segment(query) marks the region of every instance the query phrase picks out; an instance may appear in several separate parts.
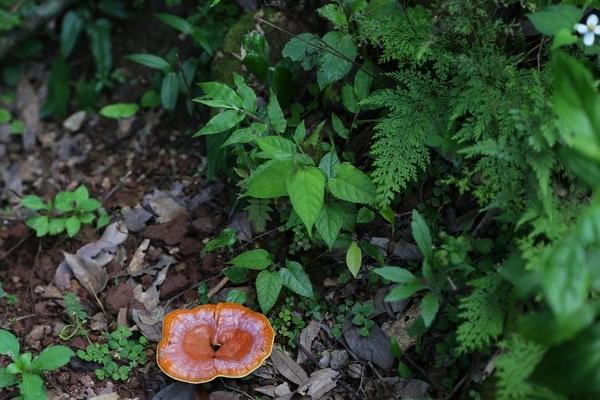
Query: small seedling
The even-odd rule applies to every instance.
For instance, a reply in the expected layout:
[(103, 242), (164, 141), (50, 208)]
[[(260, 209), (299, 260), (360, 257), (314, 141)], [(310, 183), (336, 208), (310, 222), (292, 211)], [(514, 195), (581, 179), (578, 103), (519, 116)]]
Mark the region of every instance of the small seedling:
[(102, 380), (107, 378), (111, 378), (115, 380), (127, 380), (131, 371), (139, 365), (145, 364), (146, 360), (145, 348), (149, 341), (143, 336), (136, 341), (131, 339), (132, 333), (127, 327), (119, 326), (116, 330), (106, 336), (106, 343), (101, 344), (97, 343), (88, 345), (85, 351), (81, 350), (77, 351), (77, 356), (83, 360), (94, 362), (101, 364), (101, 368), (96, 369), (95, 373), (98, 379)]
[(47, 235), (54, 236), (66, 231), (69, 237), (75, 236), (83, 224), (89, 224), (96, 221), (96, 227), (100, 228), (106, 225), (110, 222), (110, 218), (98, 200), (89, 197), (89, 193), (86, 187), (82, 185), (74, 191), (63, 191), (58, 193), (52, 201), (45, 203), (40, 197), (33, 195), (28, 195), (23, 198), (21, 203), (24, 207), (36, 212), (38, 215), (29, 218), (26, 223), (29, 227), (36, 231), (36, 237), (42, 237)]
[(343, 333), (343, 328), (346, 321), (351, 318), (352, 323), (359, 328), (359, 334), (364, 337), (369, 336), (371, 330), (374, 325), (374, 321), (371, 319), (373, 316), (375, 311), (372, 300), (367, 301), (363, 303), (354, 303), (350, 300), (348, 300), (343, 304), (339, 304), (337, 312), (336, 321), (331, 331), (333, 336), (336, 338), (340, 338)]
[(284, 337), (290, 347), (295, 348), (302, 330), (306, 325), (306, 324), (301, 315), (297, 310), (296, 301), (294, 297), (287, 297), (284, 304), (281, 307), (277, 315), (272, 321), (273, 326), (279, 336)]
[(71, 321), (71, 324), (66, 325), (58, 336), (63, 340), (68, 340), (76, 336), (87, 336), (88, 332), (84, 325), (87, 323), (87, 314), (80, 301), (75, 294), (68, 292), (64, 297), (64, 305), (68, 316)]
[(20, 345), (16, 337), (8, 331), (4, 330), (0, 330), (0, 354), (5, 355), (10, 357), (12, 361), (6, 368), (0, 367), (0, 388), (10, 387), (18, 384), (19, 390), (21, 395), (20, 399), (27, 400), (38, 400), (47, 398), (45, 389), (41, 375), (46, 371), (50, 371), (55, 370), (67, 364), (74, 354), (72, 350), (65, 346), (60, 345), (47, 347), (40, 354), (34, 358), (31, 352), (20, 354)]

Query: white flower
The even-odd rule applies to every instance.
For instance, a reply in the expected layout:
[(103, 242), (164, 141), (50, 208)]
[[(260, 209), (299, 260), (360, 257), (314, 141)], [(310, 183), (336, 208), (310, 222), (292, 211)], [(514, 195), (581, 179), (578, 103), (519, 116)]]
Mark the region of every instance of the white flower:
[(579, 23), (575, 25), (575, 29), (579, 34), (583, 35), (583, 43), (587, 46), (592, 46), (595, 40), (595, 36), (600, 34), (600, 26), (598, 26), (599, 20), (598, 16), (595, 14), (590, 14), (587, 19), (585, 24), (581, 24)]

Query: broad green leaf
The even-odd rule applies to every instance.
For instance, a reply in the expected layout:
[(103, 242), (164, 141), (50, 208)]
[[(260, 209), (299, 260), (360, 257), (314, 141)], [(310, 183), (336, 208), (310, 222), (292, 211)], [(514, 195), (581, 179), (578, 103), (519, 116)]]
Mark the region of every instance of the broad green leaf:
[(398, 301), (406, 299), (410, 297), (417, 292), (426, 288), (421, 282), (415, 281), (413, 282), (409, 282), (405, 284), (400, 284), (393, 288), (388, 294), (385, 298), (385, 302), (391, 302)]
[(540, 384), (565, 395), (569, 398), (588, 399), (597, 398), (600, 384), (600, 324), (596, 323), (585, 330), (570, 340), (548, 350), (544, 355), (531, 377), (533, 383)]
[(600, 161), (600, 115), (597, 111), (600, 107), (600, 97), (597, 93), (593, 77), (588, 69), (575, 59), (560, 52), (556, 52), (553, 62), (554, 80), (554, 109), (558, 115), (560, 120), (568, 130), (570, 134), (562, 134), (565, 141), (578, 151), (590, 158)]
[(409, 271), (403, 268), (397, 267), (387, 266), (386, 266), (372, 270), (377, 274), (383, 278), (392, 282), (399, 283), (405, 283), (414, 282), (418, 279)]
[(21, 205), (31, 210), (36, 211), (43, 210), (47, 209), (47, 205), (45, 203), (40, 197), (33, 195), (28, 195), (23, 197), (21, 201)]
[(22, 380), (19, 386), (20, 392), (23, 397), (23, 400), (47, 400), (46, 392), (41, 377), (37, 375), (29, 373), (24, 373), (22, 376)]
[(69, 237), (74, 237), (79, 231), (81, 227), (81, 222), (77, 216), (72, 216), (65, 220), (65, 226), (67, 233)]
[(565, 28), (572, 30), (574, 26), (580, 19), (582, 15), (582, 10), (574, 6), (565, 4), (558, 5), (551, 5), (533, 13), (526, 15), (540, 33), (551, 36), (553, 36), (561, 30)]
[(242, 121), (245, 118), (246, 114), (233, 110), (227, 110), (220, 113), (215, 116), (202, 128), (193, 135), (195, 137), (206, 135), (210, 135), (222, 132), (232, 128)]
[(356, 96), (357, 101), (359, 102), (365, 99), (369, 94), (373, 78), (370, 73), (365, 70), (366, 65), (362, 65), (364, 66), (358, 70), (355, 75), (354, 84), (354, 92)]
[(338, 114), (332, 113), (331, 116), (331, 120), (334, 131), (341, 137), (345, 139), (348, 139), (349, 135), (349, 130), (344, 126), (342, 122), (337, 115)]
[(241, 75), (234, 73), (234, 82), (237, 88), (237, 93), (240, 97), (242, 102), (242, 106), (244, 110), (251, 114), (255, 114), (257, 105), (257, 100), (256, 95), (253, 89), (248, 86)]
[(318, 14), (322, 17), (328, 20), (333, 24), (336, 29), (343, 30), (347, 30), (348, 26), (348, 21), (343, 9), (339, 4), (331, 3), (317, 9)]
[(0, 389), (14, 385), (17, 381), (14, 374), (12, 374), (6, 371), (6, 368), (0, 367)]
[(209, 252), (213, 251), (219, 248), (235, 245), (237, 238), (236, 231), (230, 228), (224, 228), (217, 236), (217, 237), (209, 241), (204, 248), (204, 251)]
[(228, 262), (233, 265), (238, 267), (256, 270), (262, 270), (268, 267), (273, 263), (273, 259), (270, 253), (263, 249), (255, 249), (242, 253)]
[(266, 158), (277, 159), (289, 159), (297, 154), (297, 146), (294, 142), (279, 136), (267, 136), (265, 137), (260, 137), (256, 138), (256, 142), (262, 151), (260, 155)]
[(303, 33), (292, 38), (284, 47), (282, 51), (282, 55), (289, 58), (294, 61), (300, 62), (303, 69), (308, 71), (317, 65), (321, 51), (321, 39), (317, 36), (311, 33)]
[(163, 79), (161, 87), (161, 102), (164, 108), (168, 110), (174, 110), (176, 105), (179, 92), (179, 80), (178, 75), (174, 72), (168, 72)]
[(240, 284), (244, 283), (248, 281), (248, 269), (232, 266), (234, 267), (224, 268), (223, 274), (230, 279), (233, 284)]
[(425, 326), (430, 327), (437, 314), (439, 307), (439, 298), (437, 294), (433, 292), (428, 292), (423, 298), (420, 304), (421, 313)]
[(70, 10), (64, 16), (62, 22), (60, 37), (60, 48), (61, 54), (65, 59), (69, 56), (73, 49), (79, 35), (83, 27), (83, 22), (76, 11)]
[(164, 23), (185, 34), (191, 35), (193, 31), (193, 26), (186, 20), (175, 15), (166, 13), (159, 13), (155, 15), (159, 19)]
[(365, 207), (361, 207), (358, 212), (357, 214), (356, 223), (360, 224), (364, 224), (372, 222), (375, 217), (375, 213), (371, 210), (370, 209)]
[(171, 70), (171, 67), (168, 61), (161, 57), (152, 54), (140, 53), (132, 54), (125, 57), (130, 60), (150, 68), (157, 69), (166, 72)]
[(27, 220), (26, 223), (27, 226), (36, 231), (36, 236), (41, 237), (45, 236), (48, 232), (49, 224), (49, 220), (48, 216), (36, 216), (38, 217), (33, 217)]
[(0, 355), (5, 355), (11, 357), (14, 361), (18, 357), (20, 349), (19, 343), (16, 337), (10, 332), (6, 330), (0, 329)]
[(252, 123), (249, 127), (238, 129), (231, 134), (223, 144), (222, 147), (240, 143), (249, 143), (255, 141), (259, 136), (268, 131), (268, 127), (264, 124), (260, 123)]
[(348, 268), (352, 275), (356, 278), (362, 264), (362, 252), (360, 248), (356, 242), (352, 241), (347, 251), (346, 256), (346, 264)]
[(340, 164), (340, 160), (334, 150), (330, 151), (330, 152), (324, 155), (319, 164), (319, 168), (324, 171), (328, 178), (335, 178), (335, 171), (336, 167)]
[(37, 371), (51, 371), (59, 368), (67, 364), (74, 355), (74, 352), (68, 347), (60, 345), (50, 346), (44, 349), (38, 356), (33, 359), (32, 368)]
[(341, 79), (349, 73), (357, 54), (357, 49), (354, 43), (351, 35), (336, 31), (327, 33), (323, 38), (323, 42), (327, 45), (327, 50), (325, 50), (319, 59), (317, 69), (317, 81), (321, 90), (336, 81)]
[(246, 194), (255, 198), (273, 198), (287, 196), (288, 192), (287, 185), (287, 181), (292, 174), (293, 164), (292, 160), (270, 160), (259, 166), (249, 178), (246, 183), (248, 188)]
[(332, 247), (339, 235), (342, 225), (342, 216), (336, 204), (330, 204), (324, 205), (316, 222), (316, 230), (330, 249)]
[(243, 291), (238, 289), (232, 289), (227, 295), (226, 302), (236, 303), (239, 304), (243, 304), (246, 302), (247, 296), (246, 292)]
[(356, 203), (371, 204), (375, 202), (376, 198), (376, 190), (375, 186), (369, 177), (351, 164), (346, 162), (339, 165), (335, 168), (335, 177), (329, 178), (329, 189), (332, 195), (339, 199)]
[(44, 114), (53, 114), (60, 117), (65, 116), (68, 110), (70, 94), (70, 88), (69, 83), (71, 79), (71, 70), (69, 65), (65, 58), (59, 55), (52, 63), (50, 73), (48, 80), (48, 94), (46, 103), (43, 110)]
[(79, 203), (77, 208), (82, 211), (87, 212), (91, 212), (96, 210), (100, 208), (102, 205), (98, 200), (94, 199), (87, 199), (83, 200)]
[(228, 86), (224, 84), (216, 82), (206, 82), (198, 84), (207, 97), (211, 99), (219, 102), (224, 106), (234, 109), (239, 110), (243, 108), (243, 102), (239, 95), (232, 89)]
[(48, 234), (53, 235), (57, 235), (61, 233), (65, 230), (65, 223), (66, 219), (58, 217), (59, 218), (53, 218), (49, 221), (48, 230)]
[(288, 180), (287, 184), (287, 188), (293, 208), (305, 225), (310, 237), (313, 226), (320, 214), (324, 199), (325, 178), (321, 170), (315, 167), (303, 167), (296, 170)]
[(355, 89), (347, 84), (342, 87), (341, 94), (342, 103), (346, 109), (351, 113), (356, 113), (360, 111), (359, 103), (355, 93)]
[(302, 265), (294, 261), (288, 261), (285, 267), (279, 270), (282, 280), (284, 286), (299, 295), (310, 298), (314, 297), (313, 288), (309, 277), (306, 273)]
[(432, 244), (432, 240), (431, 236), (430, 231), (424, 219), (417, 210), (413, 210), (412, 217), (411, 228), (413, 237), (419, 249), (425, 258), (430, 259), (433, 255)]
[(257, 275), (256, 282), (256, 288), (258, 301), (262, 311), (266, 314), (275, 304), (279, 296), (283, 284), (281, 276), (278, 273), (264, 270)]
[(270, 123), (274, 130), (279, 133), (283, 133), (287, 125), (287, 122), (285, 118), (276, 96), (271, 89), (270, 94), (269, 102), (267, 107), (267, 111)]
[(136, 114), (139, 109), (138, 105), (134, 103), (118, 103), (105, 106), (99, 111), (101, 115), (107, 118), (120, 119), (127, 118), (131, 117)]
[(150, 89), (152, 90), (145, 91), (140, 100), (140, 105), (144, 108), (152, 108), (156, 107), (160, 105), (161, 101), (160, 95), (154, 90)]

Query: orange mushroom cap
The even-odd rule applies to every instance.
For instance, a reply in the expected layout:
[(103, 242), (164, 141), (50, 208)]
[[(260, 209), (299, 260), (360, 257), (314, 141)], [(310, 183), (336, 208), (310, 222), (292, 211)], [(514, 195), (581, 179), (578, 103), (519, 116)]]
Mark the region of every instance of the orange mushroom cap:
[(162, 338), (157, 347), (157, 362), (161, 370), (173, 379), (189, 383), (204, 383), (219, 377), (238, 378), (247, 376), (259, 367), (271, 354), (275, 335), (268, 319), (263, 315), (236, 303), (204, 304), (188, 310), (178, 310), (168, 313), (164, 318), (162, 330)]

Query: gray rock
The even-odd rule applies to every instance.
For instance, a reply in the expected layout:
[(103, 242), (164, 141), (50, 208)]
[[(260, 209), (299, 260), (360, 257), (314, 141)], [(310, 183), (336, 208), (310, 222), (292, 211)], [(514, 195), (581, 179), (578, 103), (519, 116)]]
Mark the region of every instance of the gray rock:
[(367, 361), (371, 361), (382, 369), (390, 369), (393, 367), (395, 360), (390, 350), (390, 341), (383, 331), (378, 325), (374, 325), (369, 336), (364, 337), (359, 334), (359, 330), (356, 326), (352, 325), (350, 321), (347, 321), (345, 327), (343, 336), (350, 349), (358, 356)]

